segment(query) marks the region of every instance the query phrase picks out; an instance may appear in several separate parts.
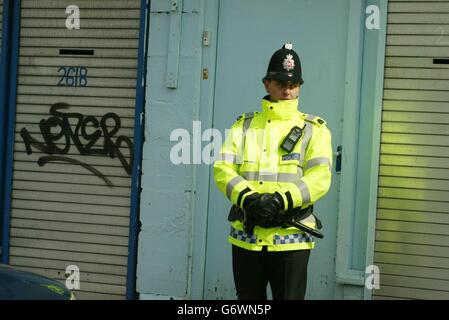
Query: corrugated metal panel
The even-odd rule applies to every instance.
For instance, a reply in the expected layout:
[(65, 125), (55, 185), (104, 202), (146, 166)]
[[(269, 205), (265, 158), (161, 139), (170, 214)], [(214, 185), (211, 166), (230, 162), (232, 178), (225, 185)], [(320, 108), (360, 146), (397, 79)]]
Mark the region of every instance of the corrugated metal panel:
[[(11, 221), (10, 264), (64, 281), (66, 266), (73, 264), (79, 267), (81, 274), (80, 290), (77, 294), (78, 299), (124, 299), (126, 284), (131, 180), (129, 166), (132, 160), (130, 145), (133, 141), (138, 37), (139, 33), (140, 0), (78, 0), (76, 4), (80, 10), (80, 29), (67, 30), (65, 8), (75, 3), (63, 0), (22, 0), (20, 46), (17, 93), (17, 106), (14, 153), (14, 168)], [(68, 108), (50, 110), (52, 106), (59, 103), (67, 104)], [(72, 51), (65, 54), (61, 50), (89, 50), (80, 55)]]
[(373, 299), (449, 299), (449, 111), (449, 64), (435, 64), (434, 59), (449, 58), (449, 1), (411, 1), (389, 0), (382, 127), (375, 251), (374, 262), (380, 269), (380, 290), (374, 290)]

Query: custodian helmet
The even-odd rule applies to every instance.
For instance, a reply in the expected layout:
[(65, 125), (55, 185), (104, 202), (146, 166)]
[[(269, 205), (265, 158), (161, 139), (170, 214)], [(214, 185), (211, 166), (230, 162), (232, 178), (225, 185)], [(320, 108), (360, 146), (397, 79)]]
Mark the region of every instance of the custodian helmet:
[(270, 60), (266, 75), (262, 80), (267, 80), (271, 79), (283, 81), (289, 81), (293, 83), (299, 83), (301, 86), (304, 82), (302, 78), (302, 70), (300, 60), (298, 55), (293, 49), (291, 43), (286, 43), (283, 47), (275, 52), (272, 56)]

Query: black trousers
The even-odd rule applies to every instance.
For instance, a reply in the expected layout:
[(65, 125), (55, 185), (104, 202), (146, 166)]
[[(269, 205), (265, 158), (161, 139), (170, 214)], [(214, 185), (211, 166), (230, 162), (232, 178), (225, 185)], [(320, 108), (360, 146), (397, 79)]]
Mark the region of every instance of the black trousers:
[(274, 300), (303, 300), (305, 296), (307, 280), (307, 267), (310, 254), (310, 250), (300, 250), (277, 252), (268, 252), (265, 246), (262, 251), (251, 251), (232, 245), (233, 268), (234, 280), (239, 300), (267, 300), (267, 284), (269, 283), (272, 290), (272, 295)]

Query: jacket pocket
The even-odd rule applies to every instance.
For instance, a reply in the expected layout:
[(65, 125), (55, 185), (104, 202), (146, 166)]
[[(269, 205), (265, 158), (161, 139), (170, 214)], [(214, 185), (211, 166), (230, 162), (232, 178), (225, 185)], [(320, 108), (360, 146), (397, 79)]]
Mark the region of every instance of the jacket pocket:
[(296, 174), (302, 177), (303, 173), (302, 164), (299, 159), (299, 157), (295, 157), (293, 158), (289, 157), (281, 156), (279, 160), (279, 172), (281, 173)]

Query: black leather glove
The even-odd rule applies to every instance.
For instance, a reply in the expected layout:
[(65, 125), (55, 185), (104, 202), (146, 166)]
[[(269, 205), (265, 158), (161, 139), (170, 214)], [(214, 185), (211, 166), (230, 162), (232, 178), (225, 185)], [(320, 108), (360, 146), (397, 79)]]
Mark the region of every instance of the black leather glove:
[(250, 203), (246, 208), (246, 213), (249, 217), (253, 217), (255, 224), (264, 227), (271, 227), (276, 224), (275, 222), (278, 215), (283, 211), (284, 207), (284, 202), (281, 195), (277, 192), (273, 194), (266, 193), (262, 194), (259, 198)]
[(243, 202), (242, 207), (243, 210), (247, 211), (248, 207), (254, 202), (258, 200), (262, 197), (262, 194), (258, 193), (254, 193), (248, 196), (247, 196)]
[(248, 209), (253, 203), (258, 201), (262, 196), (262, 194), (258, 193), (253, 193), (245, 198), (242, 205), (242, 209), (244, 210), (244, 218), (243, 223), (244, 231), (249, 234), (253, 234), (254, 228), (256, 224), (255, 221), (255, 217), (254, 212), (248, 210)]

